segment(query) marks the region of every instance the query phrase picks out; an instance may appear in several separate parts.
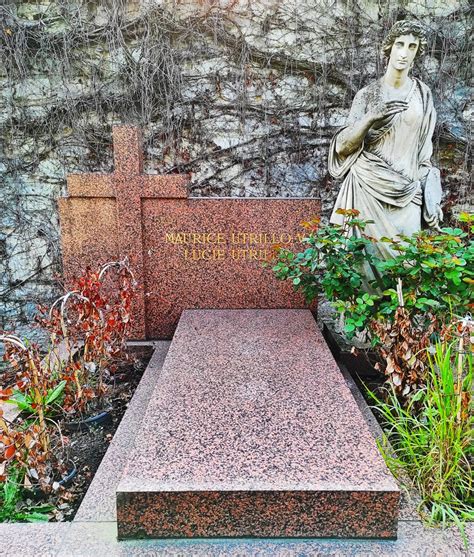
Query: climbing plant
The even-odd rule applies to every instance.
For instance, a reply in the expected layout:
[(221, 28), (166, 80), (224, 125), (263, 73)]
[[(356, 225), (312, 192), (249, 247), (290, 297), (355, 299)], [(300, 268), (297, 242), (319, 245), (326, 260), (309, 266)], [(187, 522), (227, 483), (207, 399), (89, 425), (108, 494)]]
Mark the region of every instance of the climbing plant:
[(426, 58), (414, 71), (431, 87), (439, 115), (434, 147), (440, 163), (449, 208), (468, 202), (469, 139), (466, 124), (469, 75), (469, 3), (465, 1), (446, 7), (443, 2), (431, 8), (403, 2), (335, 2), (331, 0), (290, 2), (190, 2), (115, 0), (56, 0), (37, 2), (8, 0), (0, 5), (1, 76), (0, 136), (4, 149), (0, 163), (2, 207), (0, 238), (1, 272), (0, 299), (7, 308), (0, 324), (5, 328), (10, 320), (29, 320), (33, 300), (56, 296), (51, 281), (60, 263), (56, 198), (64, 193), (66, 172), (107, 171), (112, 167), (111, 124), (127, 122), (139, 124), (144, 130), (148, 172), (192, 172), (191, 188), (194, 195), (243, 195), (286, 196), (317, 195), (322, 197), (324, 215), (332, 206), (337, 188), (327, 177), (326, 160), (329, 140), (345, 117), (355, 92), (382, 72), (382, 58), (377, 54), (384, 34), (396, 19), (407, 17), (422, 20), (431, 36)]

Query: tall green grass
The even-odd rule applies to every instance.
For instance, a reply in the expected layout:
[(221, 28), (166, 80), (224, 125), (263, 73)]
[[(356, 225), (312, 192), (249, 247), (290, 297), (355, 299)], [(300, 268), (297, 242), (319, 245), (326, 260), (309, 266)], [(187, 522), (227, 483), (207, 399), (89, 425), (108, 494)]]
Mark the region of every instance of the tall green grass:
[(453, 523), (457, 524), (465, 542), (464, 521), (474, 520), (473, 471), (474, 465), (473, 427), (474, 421), (472, 409), (473, 372), (472, 353), (459, 353), (453, 344), (437, 343), (430, 354), (425, 387), (417, 391), (405, 407), (401, 404), (394, 391), (388, 391), (386, 399), (382, 400), (373, 392), (368, 390), (369, 395), (376, 403), (375, 407), (383, 418), (385, 434), (379, 447), (392, 473), (398, 477), (409, 477), (421, 494), (422, 502), (419, 509), (422, 515), (429, 523), (446, 526)]

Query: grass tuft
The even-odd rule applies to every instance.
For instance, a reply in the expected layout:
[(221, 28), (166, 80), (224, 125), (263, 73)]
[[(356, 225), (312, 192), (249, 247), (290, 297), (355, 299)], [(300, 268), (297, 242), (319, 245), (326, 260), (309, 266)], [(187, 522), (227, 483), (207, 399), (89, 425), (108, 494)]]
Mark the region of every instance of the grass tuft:
[(375, 402), (375, 407), (382, 417), (385, 433), (379, 447), (389, 468), (396, 477), (401, 478), (408, 476), (419, 491), (422, 497), (420, 512), (425, 521), (432, 525), (448, 526), (455, 523), (458, 527), (467, 546), (464, 522), (474, 520), (473, 467), (473, 419), (472, 404), (473, 375), (472, 354), (457, 351), (453, 344), (437, 343), (428, 359), (429, 363), (426, 386), (418, 390), (409, 400), (407, 405), (403, 406), (393, 389), (388, 389), (385, 401), (368, 389), (368, 394)]

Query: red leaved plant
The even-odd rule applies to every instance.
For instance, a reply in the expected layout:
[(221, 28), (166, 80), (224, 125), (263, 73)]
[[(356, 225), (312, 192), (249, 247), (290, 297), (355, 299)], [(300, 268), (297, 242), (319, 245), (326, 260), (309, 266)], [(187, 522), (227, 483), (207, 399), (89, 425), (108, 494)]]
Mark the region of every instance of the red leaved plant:
[[(0, 340), (5, 346), (4, 360), (10, 368), (3, 378), (14, 378), (14, 383), (0, 389), (0, 400), (17, 405), (27, 416), (26, 420), (18, 419), (10, 424), (4, 417), (0, 408), (0, 482), (6, 479), (10, 466), (24, 470), (26, 483), (36, 482), (42, 490), (50, 490), (55, 472), (64, 472), (65, 467), (60, 455), (51, 445), (51, 429), (58, 426), (52, 417), (62, 413), (69, 415), (84, 412), (92, 401), (102, 399), (108, 390), (104, 380), (107, 374), (113, 375), (118, 360), (126, 357), (125, 347), (131, 324), (131, 310), (136, 282), (126, 260), (119, 262), (111, 262), (95, 272), (88, 267), (83, 274), (72, 282), (72, 289), (55, 301), (51, 308), (41, 307), (37, 322), (50, 333), (46, 356), (42, 355), (38, 345), (24, 342), (18, 337), (9, 333), (0, 334)], [(59, 444), (64, 442), (59, 431)]]
[[(101, 401), (108, 390), (104, 380), (106, 375), (114, 375), (117, 359), (126, 358), (125, 347), (131, 324), (131, 307), (135, 290), (135, 280), (126, 260), (107, 264), (97, 271), (87, 268), (84, 274), (73, 281), (71, 290), (56, 300), (50, 309), (40, 308), (39, 324), (50, 332), (51, 342), (57, 346), (61, 345), (68, 356), (61, 371), (61, 378), (66, 381), (63, 409), (67, 414), (83, 413), (91, 401)], [(111, 271), (116, 271), (115, 277), (110, 277)]]
[(5, 482), (10, 464), (23, 470), (26, 485), (37, 483), (41, 489), (46, 491), (52, 487), (53, 479), (53, 468), (60, 468), (61, 458), (52, 451), (50, 429), (54, 422), (48, 417), (60, 397), (65, 386), (58, 373), (51, 368), (51, 360), (40, 355), (39, 347), (35, 344), (26, 344), (14, 335), (2, 334), (0, 340), (5, 344), (5, 353), (3, 358), (15, 372), (16, 384), (0, 389), (0, 400), (17, 405), (27, 416), (27, 420), (18, 419), (13, 423), (9, 423), (3, 416), (4, 412), (0, 408), (0, 480)]

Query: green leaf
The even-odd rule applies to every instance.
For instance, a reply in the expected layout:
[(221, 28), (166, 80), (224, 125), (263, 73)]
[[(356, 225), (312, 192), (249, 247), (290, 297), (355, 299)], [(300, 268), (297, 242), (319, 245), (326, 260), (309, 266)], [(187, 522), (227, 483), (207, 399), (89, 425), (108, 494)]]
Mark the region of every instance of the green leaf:
[(49, 515), (38, 512), (29, 512), (25, 517), (26, 521), (31, 523), (46, 522), (50, 521), (49, 520)]
[(352, 276), (350, 280), (350, 284), (352, 287), (357, 288), (361, 285), (361, 281), (359, 277), (355, 276)]
[(48, 396), (45, 401), (45, 404), (48, 405), (55, 401), (62, 393), (66, 385), (66, 380), (62, 380), (56, 387)]
[(10, 404), (16, 405), (19, 409), (23, 411), (27, 411), (33, 413), (33, 409), (29, 403), (24, 401), (15, 399), (16, 398), (13, 398), (6, 400), (3, 402)]
[(418, 401), (423, 398), (424, 394), (425, 396), (425, 391), (422, 389), (417, 390), (414, 395), (410, 398), (410, 402), (413, 403)]
[(452, 269), (452, 270), (445, 271), (444, 274), (445, 277), (450, 279), (455, 280), (460, 278), (460, 271), (456, 269)]
[(422, 297), (418, 299), (418, 302), (423, 303), (421, 304), (432, 306), (430, 307), (435, 307), (439, 305), (440, 303), (439, 301), (431, 299), (429, 299), (425, 297)]

